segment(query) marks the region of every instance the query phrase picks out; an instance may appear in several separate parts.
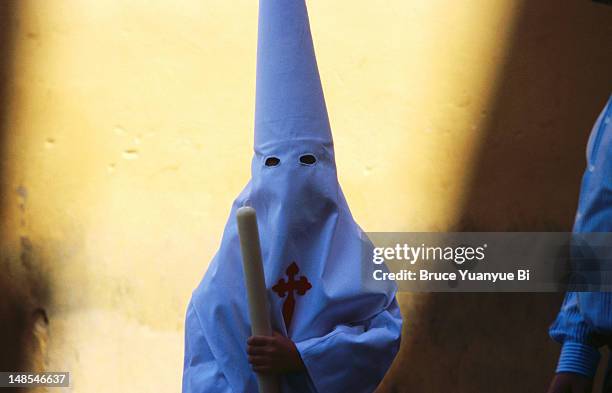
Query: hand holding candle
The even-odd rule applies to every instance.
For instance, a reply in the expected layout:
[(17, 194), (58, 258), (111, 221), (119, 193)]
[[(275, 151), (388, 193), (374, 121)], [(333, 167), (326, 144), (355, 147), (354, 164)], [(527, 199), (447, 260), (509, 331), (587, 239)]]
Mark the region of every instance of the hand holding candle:
[[(249, 316), (251, 323), (252, 335), (257, 336), (273, 336), (269, 315), (269, 305), (267, 299), (266, 289), (256, 215), (255, 209), (251, 207), (242, 207), (237, 210), (237, 220), (243, 264), (243, 268), (249, 311)], [(279, 393), (279, 384), (276, 376), (269, 374), (257, 374), (259, 389), (259, 393)]]

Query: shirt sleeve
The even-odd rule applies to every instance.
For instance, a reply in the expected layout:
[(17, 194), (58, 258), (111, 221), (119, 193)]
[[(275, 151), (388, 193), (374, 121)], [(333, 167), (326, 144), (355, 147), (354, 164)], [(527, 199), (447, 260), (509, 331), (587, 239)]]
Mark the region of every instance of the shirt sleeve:
[(393, 300), (389, 307), (367, 321), (355, 324), (339, 326), (323, 337), (317, 337), (296, 343), (297, 348), (304, 362), (311, 380), (318, 393), (363, 392), (372, 392), (378, 386), (392, 362), (399, 348), (401, 333), (402, 320), (397, 302)]
[(560, 311), (555, 321), (552, 325), (549, 331), (551, 337), (556, 341), (562, 343), (562, 348), (556, 371), (557, 373), (566, 372), (576, 373), (589, 377), (593, 377), (595, 373), (600, 359), (600, 355), (597, 347), (597, 343), (593, 341), (594, 336), (594, 329), (585, 318), (580, 309), (578, 299), (578, 293), (574, 292), (568, 292), (566, 296)]

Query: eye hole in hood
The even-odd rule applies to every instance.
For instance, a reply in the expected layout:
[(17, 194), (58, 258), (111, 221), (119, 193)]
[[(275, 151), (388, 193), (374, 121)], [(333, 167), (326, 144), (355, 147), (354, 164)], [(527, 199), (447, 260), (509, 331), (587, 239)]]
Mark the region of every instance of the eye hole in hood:
[(280, 164), (280, 160), (278, 157), (270, 156), (272, 157), (267, 157), (265, 160), (265, 165), (269, 167), (274, 167), (279, 165)]
[(300, 156), (299, 160), (301, 164), (308, 165), (314, 165), (316, 162), (317, 161), (315, 156), (311, 154), (307, 154)]

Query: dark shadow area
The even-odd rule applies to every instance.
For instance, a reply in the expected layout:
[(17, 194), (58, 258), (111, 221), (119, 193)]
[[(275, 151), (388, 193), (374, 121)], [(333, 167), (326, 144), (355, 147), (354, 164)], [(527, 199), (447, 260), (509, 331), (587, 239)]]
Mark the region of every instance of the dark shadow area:
[[(0, 1), (0, 176), (4, 176), (5, 172), (6, 146), (9, 125), (8, 123), (9, 101), (9, 87), (11, 79), (13, 60), (15, 27), (17, 22), (16, 15), (16, 0)], [(0, 189), (0, 200), (4, 201), (7, 197), (8, 190)], [(0, 185), (5, 184), (5, 179), (0, 178)], [(0, 211), (0, 217), (3, 217), (2, 211)], [(3, 204), (0, 204), (2, 210)]]
[(547, 327), (555, 314), (559, 298), (556, 294), (537, 295), (525, 294), (442, 293), (429, 295), (415, 294), (401, 294), (400, 299), (405, 320), (402, 348), (380, 391), (405, 393), (446, 392), (470, 393), (493, 392), (546, 392), (548, 381), (555, 367), (556, 345), (547, 338)]
[[(0, 251), (2, 271), (0, 275), (0, 348), (0, 371), (19, 370), (24, 363), (24, 355), (21, 348), (22, 336), (25, 329), (25, 311), (17, 303), (16, 294), (13, 289), (8, 272), (10, 259), (5, 250)], [(8, 122), (9, 92), (10, 76), (12, 69), (14, 34), (15, 12), (16, 5), (14, 1), (1, 1), (0, 6), (0, 188), (6, 184), (4, 177), (6, 169), (6, 143), (9, 126)], [(6, 217), (2, 209), (11, 190), (0, 189), (0, 217)]]
[[(470, 185), (456, 230), (461, 231), (570, 231), (576, 209), (581, 176), (585, 166), (585, 147), (590, 130), (612, 90), (612, 7), (584, 0), (547, 1), (523, 1), (505, 62), (500, 72), (495, 94), (488, 111)], [(405, 318), (405, 331), (401, 351), (381, 387), (380, 392), (475, 392), (545, 392), (555, 369), (559, 348), (548, 336), (548, 328), (559, 310), (563, 294), (526, 294), (402, 294), (400, 298)]]
[[(10, 250), (3, 245), (0, 252), (0, 371), (16, 371), (39, 370), (41, 363), (42, 343), (46, 338), (48, 321), (45, 309), (33, 303), (31, 299), (39, 299), (43, 305), (48, 295), (48, 285), (42, 280), (43, 275), (32, 266), (32, 247), (27, 238), (22, 236), (22, 241), (18, 249)], [(9, 153), (7, 144), (10, 133), (9, 115), (10, 107), (10, 93), (12, 80), (16, 33), (18, 22), (17, 14), (18, 2), (14, 0), (0, 1), (0, 225), (6, 225), (7, 212), (3, 210), (18, 191), (9, 189), (6, 177)], [(19, 391), (23, 389), (0, 389), (4, 391)], [(36, 286), (28, 285), (32, 279), (37, 282)], [(16, 265), (22, 269), (15, 269)]]
[(490, 107), (469, 188), (463, 207), (458, 229), (464, 231), (571, 231), (578, 198), (581, 177), (585, 167), (585, 155), (587, 139), (594, 123), (612, 91), (612, 7), (583, 0), (560, 2), (548, 1), (525, 2), (515, 32), (506, 63), (501, 72), (497, 93)]

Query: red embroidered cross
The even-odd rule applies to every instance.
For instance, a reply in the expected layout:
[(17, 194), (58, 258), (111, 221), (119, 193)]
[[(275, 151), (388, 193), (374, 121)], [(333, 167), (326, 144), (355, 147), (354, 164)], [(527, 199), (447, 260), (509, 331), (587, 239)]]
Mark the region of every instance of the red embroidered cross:
[(287, 297), (283, 305), (283, 316), (286, 327), (288, 331), (291, 322), (295, 306), (295, 301), (294, 290), (300, 295), (303, 296), (306, 292), (312, 288), (312, 286), (306, 277), (302, 276), (296, 281), (295, 277), (299, 271), (299, 268), (296, 262), (292, 262), (286, 270), (288, 279), (286, 282), (284, 278), (282, 278), (272, 288), (282, 299), (287, 292)]

